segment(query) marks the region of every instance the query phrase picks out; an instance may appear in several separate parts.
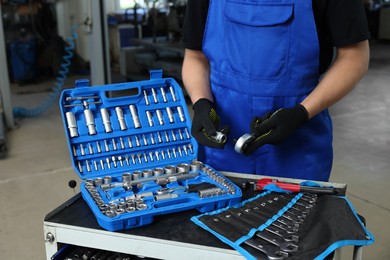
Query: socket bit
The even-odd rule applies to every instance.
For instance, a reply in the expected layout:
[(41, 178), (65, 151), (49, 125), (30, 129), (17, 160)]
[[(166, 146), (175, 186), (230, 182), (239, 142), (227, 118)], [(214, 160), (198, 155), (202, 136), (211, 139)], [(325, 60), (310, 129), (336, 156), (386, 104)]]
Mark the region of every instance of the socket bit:
[(178, 133), (181, 141), (182, 140), (184, 139), (182, 132), (181, 131), (181, 130), (182, 129), (178, 129)]
[(159, 143), (162, 143), (163, 142), (162, 139), (160, 132), (157, 132), (157, 138)]
[(129, 106), (131, 115), (133, 120), (134, 126), (136, 128), (141, 128), (141, 124), (139, 119), (137, 109), (135, 105), (131, 105)]
[(176, 99), (176, 96), (174, 90), (172, 86), (170, 86), (169, 89), (172, 96), (172, 99), (175, 103)]
[(136, 142), (136, 146), (139, 147), (140, 146), (140, 142), (138, 137), (136, 134), (135, 138)]
[(154, 103), (158, 103), (158, 100), (156, 92), (154, 88), (152, 88), (151, 91), (152, 91), (152, 95), (154, 100)]
[(110, 150), (108, 143), (108, 141), (106, 140), (104, 140), (105, 150), (107, 152), (111, 151)]
[(98, 172), (98, 166), (97, 161), (93, 161), (94, 167), (96, 172), (97, 170)]
[(117, 150), (117, 146), (115, 141), (116, 140), (112, 138), (111, 142), (112, 141), (113, 150)]
[(125, 145), (122, 137), (121, 136), (119, 140), (120, 140), (121, 149), (125, 149)]
[(94, 154), (93, 148), (91, 144), (92, 143), (88, 143), (88, 146), (89, 154)]
[(187, 139), (190, 139), (191, 137), (187, 128), (185, 128), (185, 132)]
[(102, 118), (103, 123), (105, 131), (105, 132), (109, 133), (107, 132), (111, 132), (113, 131), (111, 125), (110, 117), (107, 109), (106, 108), (102, 108), (101, 110), (100, 108), (100, 111)]
[(73, 156), (77, 156), (77, 151), (74, 145), (72, 145)]
[(146, 105), (149, 105), (150, 104), (146, 90), (143, 90), (144, 97), (145, 99)]
[(192, 146), (193, 148), (192, 144), (188, 144), (188, 148), (192, 154), (194, 153), (193, 149)]
[(115, 168), (117, 167), (116, 158), (115, 156), (112, 156), (112, 161)]
[(77, 137), (79, 135), (77, 129), (77, 125), (75, 117), (73, 113), (72, 112), (68, 112), (64, 115), (66, 115), (66, 119), (69, 131), (70, 137)]
[(85, 155), (85, 151), (83, 145), (84, 144), (80, 144), (80, 152), (83, 157)]
[(164, 125), (164, 122), (162, 112), (160, 110), (156, 110), (156, 112), (158, 119), (160, 125)]
[(150, 111), (146, 111), (146, 113), (149, 125), (150, 126), (152, 127), (154, 124), (152, 116)]
[(164, 103), (168, 102), (167, 101), (167, 97), (165, 91), (163, 87), (160, 88)]
[(183, 122), (185, 121), (185, 117), (182, 109), (181, 106), (178, 106), (177, 108), (179, 116), (180, 121)]
[(118, 156), (118, 160), (120, 164), (121, 168), (122, 167), (124, 166), (123, 161), (123, 157), (122, 156)]
[(150, 133), (150, 140), (152, 145), (156, 144), (155, 143), (155, 141), (154, 137), (152, 133)]
[(83, 173), (83, 168), (80, 161), (78, 161), (78, 166), (80, 174), (81, 173)]
[(132, 142), (130, 137), (128, 137), (128, 142), (129, 148), (132, 148), (133, 146)]
[(146, 147), (148, 144), (147, 139), (144, 133), (142, 136), (144, 144)]
[(173, 141), (177, 141), (177, 140), (174, 130), (171, 130), (171, 133)]
[(120, 126), (120, 130), (123, 131), (123, 130), (127, 130), (127, 128), (124, 116), (123, 111), (120, 107), (116, 107), (115, 109), (118, 121)]
[(102, 152), (100, 145), (98, 141), (96, 141), (97, 152), (100, 153)]
[(110, 160), (109, 158), (106, 158), (106, 161), (108, 169), (111, 169)]
[(174, 123), (174, 116), (172, 111), (170, 107), (166, 107), (166, 109), (169, 120), (170, 123)]
[(183, 149), (185, 154), (188, 155), (187, 146), (185, 145), (183, 145)]

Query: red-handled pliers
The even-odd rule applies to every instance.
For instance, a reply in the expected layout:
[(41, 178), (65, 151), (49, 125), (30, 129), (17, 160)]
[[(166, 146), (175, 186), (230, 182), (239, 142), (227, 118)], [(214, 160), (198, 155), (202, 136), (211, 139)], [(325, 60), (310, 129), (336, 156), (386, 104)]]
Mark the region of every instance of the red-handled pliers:
[(294, 192), (312, 193), (321, 194), (329, 194), (334, 195), (338, 193), (338, 192), (335, 188), (331, 187), (326, 187), (306, 186), (302, 185), (293, 183), (282, 182), (277, 180), (277, 179), (266, 178), (262, 178), (257, 181), (254, 185), (254, 189), (257, 190), (263, 190), (266, 185), (270, 184), (274, 184), (281, 188), (282, 189)]

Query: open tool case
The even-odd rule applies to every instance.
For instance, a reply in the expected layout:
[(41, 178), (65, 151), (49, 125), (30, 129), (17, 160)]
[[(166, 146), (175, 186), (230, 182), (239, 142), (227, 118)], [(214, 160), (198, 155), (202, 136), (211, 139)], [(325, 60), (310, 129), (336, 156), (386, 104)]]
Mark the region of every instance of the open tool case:
[(88, 80), (77, 80), (74, 89), (64, 90), (60, 98), (60, 106), (72, 164), (77, 174), (84, 180), (80, 186), (82, 196), (93, 212), (102, 228), (113, 231), (143, 226), (152, 222), (154, 216), (191, 209), (196, 209), (202, 212), (210, 211), (238, 203), (241, 197), (241, 190), (234, 184), (209, 166), (196, 160), (198, 145), (190, 134), (191, 121), (182, 89), (173, 78), (162, 78), (162, 71), (158, 70), (150, 73), (150, 80), (90, 87)]

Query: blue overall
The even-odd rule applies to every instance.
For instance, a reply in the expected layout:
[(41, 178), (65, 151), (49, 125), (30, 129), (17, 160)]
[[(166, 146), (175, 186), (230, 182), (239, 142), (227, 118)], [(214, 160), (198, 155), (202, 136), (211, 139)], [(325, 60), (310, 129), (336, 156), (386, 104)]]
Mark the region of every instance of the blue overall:
[(316, 27), (312, 9), (312, 0), (210, 0), (209, 11), (206, 24), (203, 45), (203, 51), (210, 62), (210, 81), (217, 112), (221, 120), (221, 126), (227, 125), (231, 128), (230, 139), (223, 150), (200, 146), (198, 158), (218, 170), (313, 180), (328, 181), (331, 169), (333, 156), (332, 147), (332, 124), (327, 109), (314, 117), (287, 139), (276, 145), (264, 145), (248, 157), (234, 151), (234, 144), (231, 140), (250, 132), (249, 126), (252, 118), (282, 108), (293, 107), (304, 99), (319, 82), (319, 47)]

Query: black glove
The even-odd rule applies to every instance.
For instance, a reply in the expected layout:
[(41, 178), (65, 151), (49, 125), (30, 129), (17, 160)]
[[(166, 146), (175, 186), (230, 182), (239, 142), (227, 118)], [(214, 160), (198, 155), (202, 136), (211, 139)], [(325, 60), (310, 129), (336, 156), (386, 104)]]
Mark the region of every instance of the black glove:
[(203, 145), (213, 148), (217, 148), (222, 149), (224, 146), (224, 142), (218, 141), (212, 137), (218, 130), (227, 135), (229, 131), (227, 127), (226, 129), (219, 130), (220, 124), (220, 120), (216, 112), (214, 104), (210, 100), (203, 98), (196, 101), (193, 107), (194, 115), (192, 125), (191, 134), (197, 141)]
[(275, 144), (279, 143), (286, 138), (292, 134), (295, 130), (308, 121), (308, 113), (304, 106), (299, 104), (293, 108), (284, 108), (280, 109), (273, 113), (268, 113), (261, 118), (255, 117), (252, 121), (250, 126), (252, 134), (255, 138), (253, 142), (249, 143), (244, 152), (245, 154), (249, 154), (261, 146), (265, 144)]

